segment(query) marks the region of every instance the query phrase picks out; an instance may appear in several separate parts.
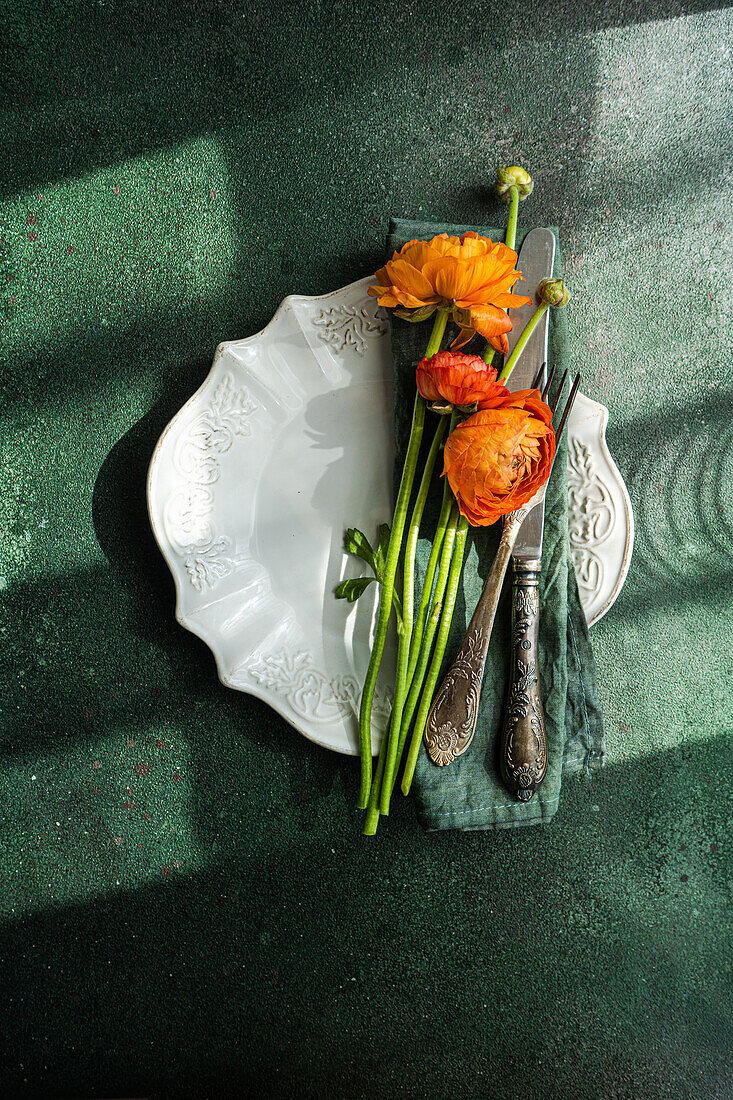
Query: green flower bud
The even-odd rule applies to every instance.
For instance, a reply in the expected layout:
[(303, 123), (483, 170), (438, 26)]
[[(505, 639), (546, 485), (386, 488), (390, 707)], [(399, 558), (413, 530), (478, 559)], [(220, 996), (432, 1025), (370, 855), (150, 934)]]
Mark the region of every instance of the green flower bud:
[(569, 300), (570, 294), (564, 283), (563, 278), (545, 278), (539, 284), (537, 293), (541, 302), (547, 305), (560, 307), (564, 307)]
[(497, 196), (505, 202), (509, 202), (511, 197), (510, 190), (512, 186), (516, 187), (521, 201), (531, 194), (534, 184), (530, 175), (522, 168), (518, 166), (506, 167), (500, 166), (497, 171), (497, 177), (494, 189)]

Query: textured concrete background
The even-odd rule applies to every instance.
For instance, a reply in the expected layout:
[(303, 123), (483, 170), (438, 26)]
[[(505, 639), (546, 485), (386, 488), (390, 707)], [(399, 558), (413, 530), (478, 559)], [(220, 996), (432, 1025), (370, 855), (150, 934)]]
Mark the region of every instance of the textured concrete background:
[[(4, 5), (0, 171), (2, 362), (0, 538), (0, 951), (5, 1017), (0, 1033), (0, 1090), (3, 1096), (187, 1096), (408, 1097), (729, 1098), (733, 1092), (730, 890), (731, 613), (733, 536), (731, 113), (731, 11), (718, 4), (663, 0), (580, 4), (284, 3), (267, 9), (233, 2), (61, 3)], [(633, 571), (613, 611), (593, 631), (608, 730), (610, 764), (602, 775), (568, 783), (553, 825), (512, 834), (423, 836), (404, 802), (372, 843), (358, 836), (355, 763), (311, 746), (261, 703), (221, 688), (206, 647), (174, 624), (172, 585), (146, 525), (144, 472), (159, 431), (206, 374), (217, 342), (257, 331), (286, 293), (323, 293), (377, 267), (389, 215), (472, 223), (502, 216), (488, 189), (498, 161), (527, 165), (537, 182), (524, 222), (560, 224), (573, 300), (568, 312), (573, 361), (584, 368), (586, 391), (610, 406), (609, 442), (631, 490), (638, 526)]]

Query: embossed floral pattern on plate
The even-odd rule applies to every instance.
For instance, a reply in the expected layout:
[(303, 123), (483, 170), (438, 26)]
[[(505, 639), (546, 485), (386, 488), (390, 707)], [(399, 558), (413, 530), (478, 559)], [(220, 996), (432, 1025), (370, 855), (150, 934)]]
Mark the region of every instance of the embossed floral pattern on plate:
[(388, 323), (383, 312), (374, 299), (368, 298), (365, 304), (353, 306), (344, 304), (323, 310), (312, 320), (319, 332), (321, 340), (330, 345), (337, 353), (347, 348), (351, 348), (362, 357), (366, 353), (370, 337), (386, 335), (388, 328)]
[(177, 441), (172, 458), (173, 465), (180, 477), (180, 483), (164, 504), (164, 526), (173, 547), (182, 559), (190, 583), (199, 591), (213, 587), (218, 580), (230, 574), (235, 569), (235, 562), (229, 554), (232, 542), (225, 534), (216, 534), (211, 518), (214, 508), (214, 484), (220, 479), (220, 456), (231, 448), (235, 435), (246, 436), (251, 435), (251, 417), (257, 407), (245, 387), (236, 388), (232, 374), (226, 374), (219, 383), (209, 404), (192, 422), (185, 433)]
[(579, 392), (568, 426), (567, 474), (569, 499), (568, 523), (570, 545), (581, 599), (589, 624), (596, 622), (611, 606), (619, 593), (629, 567), (633, 544), (634, 525), (631, 505), (627, 490), (607, 447), (605, 434), (608, 412), (604, 406)]

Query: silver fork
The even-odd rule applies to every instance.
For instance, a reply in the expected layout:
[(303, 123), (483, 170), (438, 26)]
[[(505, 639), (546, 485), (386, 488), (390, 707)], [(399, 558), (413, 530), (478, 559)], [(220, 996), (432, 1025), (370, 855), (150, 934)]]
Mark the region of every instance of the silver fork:
[[(446, 675), (433, 701), (425, 726), (424, 737), (427, 750), (432, 761), (441, 767), (450, 764), (468, 749), (475, 732), (487, 652), (496, 612), (507, 568), (517, 536), (524, 520), (531, 510), (545, 498), (547, 480), (534, 496), (520, 508), (505, 517), (499, 547), (463, 641), (453, 664)], [(581, 380), (577, 373), (555, 432), (558, 444), (572, 407)], [(553, 419), (568, 372), (565, 371), (552, 406)], [(543, 387), (542, 398), (547, 398), (554, 370)], [(537, 387), (545, 370), (544, 363), (532, 387)], [(556, 446), (555, 459), (560, 450)]]

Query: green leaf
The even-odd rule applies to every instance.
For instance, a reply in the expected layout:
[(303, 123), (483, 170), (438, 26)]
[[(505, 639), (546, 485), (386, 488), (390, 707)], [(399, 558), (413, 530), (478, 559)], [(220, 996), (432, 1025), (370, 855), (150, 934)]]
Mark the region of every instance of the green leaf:
[(345, 533), (344, 542), (344, 547), (346, 552), (358, 557), (365, 561), (373, 570), (375, 567), (375, 560), (374, 551), (369, 541), (363, 533), (357, 529), (347, 529)]
[(376, 579), (373, 577), (362, 577), (343, 581), (335, 588), (336, 598), (345, 599), (353, 603), (362, 595), (365, 590)]
[(395, 308), (394, 313), (401, 318), (412, 323), (420, 323), (430, 318), (436, 311), (438, 305), (427, 305), (411, 310)]
[(383, 577), (391, 532), (389, 525), (383, 524), (379, 526), (378, 539), (378, 545), (374, 555), (374, 562), (373, 567), (380, 581)]

